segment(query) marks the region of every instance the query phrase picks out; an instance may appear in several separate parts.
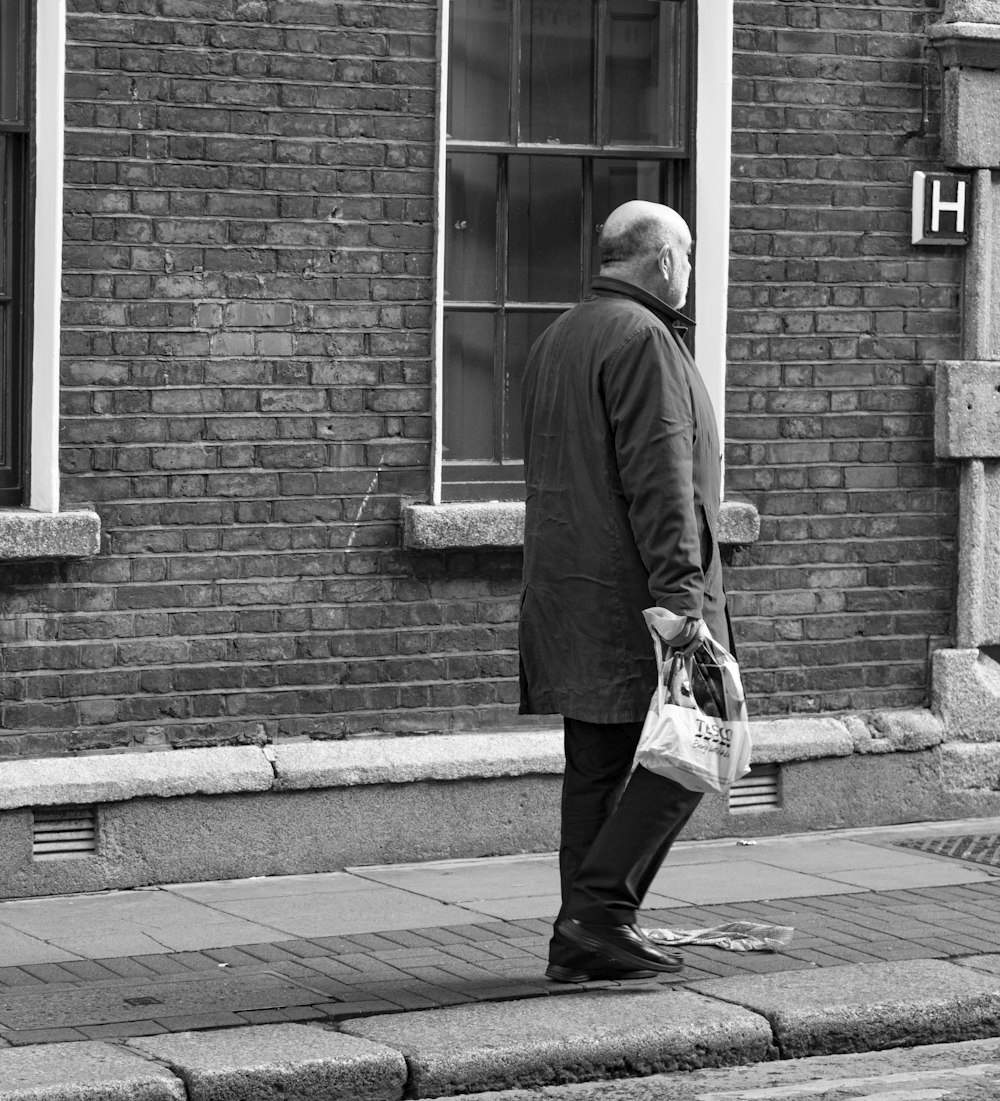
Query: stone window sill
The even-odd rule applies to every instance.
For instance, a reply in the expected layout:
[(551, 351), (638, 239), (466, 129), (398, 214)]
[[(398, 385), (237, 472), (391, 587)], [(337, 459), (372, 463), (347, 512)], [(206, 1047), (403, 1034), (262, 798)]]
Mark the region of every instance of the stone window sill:
[[(484, 547), (519, 547), (523, 545), (524, 519), (524, 502), (485, 502), (403, 506), (404, 545), (411, 550), (437, 550)], [(720, 513), (719, 541), (724, 545), (749, 545), (758, 541), (760, 526), (759, 513), (750, 502), (739, 500), (723, 501)]]
[(0, 509), (0, 561), (76, 558), (96, 556), (100, 550), (101, 523), (97, 513), (85, 510), (50, 513), (37, 512), (26, 509)]

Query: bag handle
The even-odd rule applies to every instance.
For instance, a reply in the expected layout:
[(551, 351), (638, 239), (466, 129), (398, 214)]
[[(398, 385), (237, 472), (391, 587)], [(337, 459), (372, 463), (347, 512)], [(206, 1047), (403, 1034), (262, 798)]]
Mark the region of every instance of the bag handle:
[(691, 655), (686, 656), (675, 650), (671, 650), (669, 664), (666, 659), (663, 641), (659, 634), (650, 628), (655, 650), (657, 669), (657, 685), (656, 690), (657, 712), (662, 711), (669, 695), (669, 702), (689, 706), (674, 698), (674, 682), (682, 669), (686, 674), (689, 683), (691, 679), (693, 659)]

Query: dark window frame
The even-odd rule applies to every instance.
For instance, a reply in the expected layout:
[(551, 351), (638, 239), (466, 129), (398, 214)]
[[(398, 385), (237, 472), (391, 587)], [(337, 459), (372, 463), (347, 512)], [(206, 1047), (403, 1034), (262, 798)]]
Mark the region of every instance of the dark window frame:
[(0, 15), (9, 29), (12, 21), (18, 24), (15, 43), (7, 35), (0, 49), (0, 65), (4, 65), (3, 84), (9, 102), (0, 104), (0, 205), (0, 264), (3, 270), (0, 274), (0, 507), (15, 507), (25, 503), (27, 488), (28, 405), (30, 385), (32, 233), (31, 228), (33, 200), (32, 141), (34, 0), (0, 0)]
[[(694, 152), (697, 18), (695, 0), (673, 0), (684, 11), (684, 56), (685, 74), (680, 142), (672, 146), (613, 144), (607, 139), (607, 115), (604, 94), (604, 60), (599, 36), (608, 16), (606, 0), (594, 3), (591, 119), (592, 143), (556, 145), (520, 140), (515, 88), (521, 62), (520, 1), (514, 0), (508, 44), (511, 90), (508, 139), (485, 141), (445, 138), (443, 189), (447, 186), (449, 157), (470, 154), (494, 157), (497, 165), (497, 237), (495, 289), (494, 299), (443, 299), (442, 322), (461, 313), (489, 314), (493, 318), (492, 435), (493, 459), (467, 461), (442, 458), (441, 495), (444, 501), (523, 498), (523, 460), (504, 456), (507, 416), (521, 416), (505, 399), (508, 366), (506, 360), (507, 319), (513, 314), (558, 313), (572, 307), (583, 294), (596, 267), (596, 230), (593, 211), (594, 167), (599, 161), (646, 162), (661, 166), (658, 200), (674, 206), (693, 224), (694, 190)], [(580, 278), (575, 301), (525, 302), (508, 298), (506, 284), (508, 209), (507, 181), (511, 157), (550, 158), (576, 158), (582, 166), (580, 253)], [(447, 439), (447, 412), (438, 432)], [(445, 370), (446, 340), (442, 333), (442, 366)], [(454, 60), (449, 49), (450, 82)], [(445, 408), (449, 399), (443, 378)]]

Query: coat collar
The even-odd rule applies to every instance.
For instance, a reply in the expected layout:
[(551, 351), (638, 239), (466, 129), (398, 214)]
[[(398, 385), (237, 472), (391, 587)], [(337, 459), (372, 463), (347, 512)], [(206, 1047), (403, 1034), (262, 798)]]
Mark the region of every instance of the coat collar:
[(598, 275), (592, 279), (591, 288), (593, 292), (617, 294), (630, 298), (654, 312), (661, 320), (670, 325), (682, 336), (695, 324), (693, 320), (678, 312), (656, 296), (628, 282), (611, 277)]

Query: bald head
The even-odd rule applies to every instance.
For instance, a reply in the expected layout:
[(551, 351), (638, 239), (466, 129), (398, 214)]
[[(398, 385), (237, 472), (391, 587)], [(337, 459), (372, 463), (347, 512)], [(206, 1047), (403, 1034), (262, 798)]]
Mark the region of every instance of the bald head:
[(608, 217), (601, 231), (598, 244), (601, 265), (600, 274), (622, 279), (646, 290), (675, 307), (682, 305), (686, 297), (690, 268), (688, 257), (693, 240), (685, 220), (670, 207), (642, 200), (632, 200), (616, 208)]

